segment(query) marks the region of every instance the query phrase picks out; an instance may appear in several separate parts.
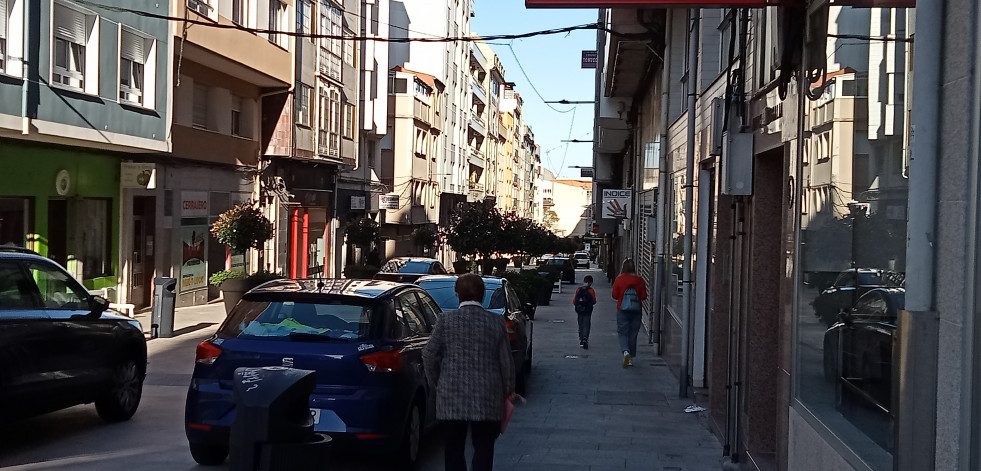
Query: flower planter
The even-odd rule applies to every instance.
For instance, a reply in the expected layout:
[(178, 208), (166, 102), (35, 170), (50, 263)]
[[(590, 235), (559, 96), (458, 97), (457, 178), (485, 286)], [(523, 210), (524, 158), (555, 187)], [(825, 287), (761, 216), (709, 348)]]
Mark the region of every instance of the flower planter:
[(238, 302), (246, 292), (263, 283), (263, 280), (254, 280), (246, 278), (233, 278), (224, 280), (220, 286), (227, 315)]
[(459, 274), (469, 273), (471, 268), (471, 261), (456, 261), (452, 263), (454, 273)]

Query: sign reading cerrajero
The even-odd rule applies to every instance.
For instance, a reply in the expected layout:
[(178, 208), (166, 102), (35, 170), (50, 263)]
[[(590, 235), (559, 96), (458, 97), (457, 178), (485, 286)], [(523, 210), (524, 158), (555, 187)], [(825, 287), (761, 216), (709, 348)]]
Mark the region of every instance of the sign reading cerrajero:
[(629, 218), (630, 212), (630, 205), (632, 197), (632, 190), (628, 189), (604, 189), (602, 193), (602, 211), (601, 215), (602, 219), (620, 219)]

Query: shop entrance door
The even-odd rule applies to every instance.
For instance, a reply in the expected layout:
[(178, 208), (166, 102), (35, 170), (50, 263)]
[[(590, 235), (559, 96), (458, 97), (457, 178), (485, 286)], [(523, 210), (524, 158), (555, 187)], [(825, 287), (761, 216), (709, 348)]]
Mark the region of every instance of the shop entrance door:
[(324, 276), (327, 253), (327, 239), (326, 235), (327, 215), (327, 209), (320, 207), (304, 208), (306, 207), (292, 209), (290, 229), (288, 266), (291, 278), (314, 278)]
[(136, 196), (133, 200), (132, 229), (133, 240), (131, 261), (132, 273), (130, 300), (138, 308), (150, 305), (151, 290), (154, 267), (155, 197), (149, 196)]
[(48, 219), (47, 223), (48, 227), (47, 233), (48, 251), (47, 255), (50, 259), (67, 268), (68, 250), (67, 244), (68, 224), (68, 204), (67, 200), (61, 200), (53, 199), (48, 201)]

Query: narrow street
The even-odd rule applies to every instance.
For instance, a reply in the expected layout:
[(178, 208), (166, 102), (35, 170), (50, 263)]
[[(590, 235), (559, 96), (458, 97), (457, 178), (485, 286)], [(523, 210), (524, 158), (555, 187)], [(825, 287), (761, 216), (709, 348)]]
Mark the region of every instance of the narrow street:
[[(551, 305), (538, 307), (534, 330), (534, 363), (527, 404), (517, 409), (507, 432), (496, 443), (496, 468), (503, 470), (570, 471), (625, 470), (718, 470), (720, 445), (698, 413), (684, 413), (690, 401), (677, 399), (677, 379), (642, 340), (635, 368), (621, 368), (615, 329), (615, 308), (605, 276), (596, 269), (576, 271), (577, 283), (587, 274), (593, 274), (599, 302), (595, 310), (589, 351), (578, 348), (575, 314), (571, 306), (574, 285), (563, 285), (563, 292), (553, 294)], [(148, 470), (179, 470), (202, 469), (191, 460), (183, 430), (183, 408), (196, 344), (213, 333), (224, 314), (221, 303), (178, 310), (176, 338), (149, 340), (150, 365), (141, 408), (130, 422), (109, 425), (102, 422), (90, 404), (11, 424), (0, 433), (0, 467), (16, 470), (48, 469), (95, 470), (133, 469)], [(438, 430), (430, 434), (422, 452), (421, 471), (442, 470), (441, 441)], [(363, 456), (338, 455), (332, 470), (384, 470), (386, 466)], [(144, 317), (140, 319), (146, 329), (149, 321)]]

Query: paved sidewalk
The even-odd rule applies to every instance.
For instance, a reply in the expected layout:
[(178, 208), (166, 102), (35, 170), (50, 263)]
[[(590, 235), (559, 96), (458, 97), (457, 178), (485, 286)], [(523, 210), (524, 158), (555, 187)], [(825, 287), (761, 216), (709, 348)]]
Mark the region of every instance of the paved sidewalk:
[(623, 368), (616, 333), (616, 311), (610, 285), (601, 270), (576, 270), (578, 283), (588, 273), (595, 278), (594, 288), (599, 299), (593, 314), (589, 350), (579, 349), (576, 316), (571, 303), (575, 286), (565, 285), (562, 294), (554, 293), (550, 306), (539, 306), (535, 319), (533, 368), (526, 405), (516, 409), (508, 430), (497, 442), (495, 468), (505, 470), (565, 471), (634, 470), (719, 470), (721, 461), (721, 444), (709, 431), (702, 413), (685, 413), (684, 409), (693, 401), (677, 399), (678, 381), (641, 335), (633, 368)]

